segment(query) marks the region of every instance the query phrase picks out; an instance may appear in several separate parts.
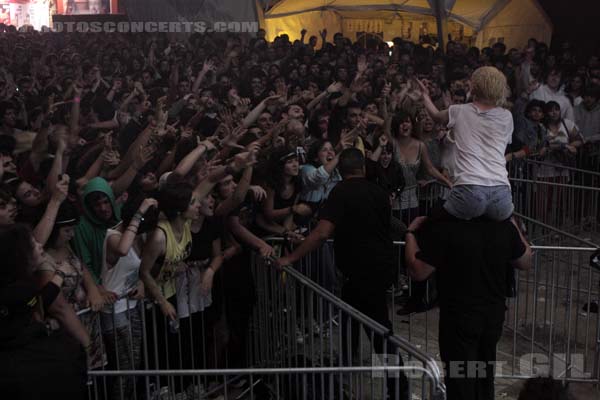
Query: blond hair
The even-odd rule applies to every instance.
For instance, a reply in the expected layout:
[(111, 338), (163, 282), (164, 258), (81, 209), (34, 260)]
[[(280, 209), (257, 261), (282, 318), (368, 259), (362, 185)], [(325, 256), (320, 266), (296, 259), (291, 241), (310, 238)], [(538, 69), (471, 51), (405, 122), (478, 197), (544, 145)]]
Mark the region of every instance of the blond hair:
[(474, 71), (471, 77), (471, 89), (474, 100), (496, 106), (502, 106), (505, 102), (509, 92), (506, 78), (504, 74), (495, 67), (485, 66), (486, 67), (481, 67)]

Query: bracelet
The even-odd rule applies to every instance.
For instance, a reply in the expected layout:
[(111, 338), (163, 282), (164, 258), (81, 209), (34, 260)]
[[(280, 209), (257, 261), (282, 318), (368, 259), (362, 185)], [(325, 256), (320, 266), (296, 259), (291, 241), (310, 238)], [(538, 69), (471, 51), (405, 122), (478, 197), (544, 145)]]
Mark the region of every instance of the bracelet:
[(126, 227), (126, 231), (132, 232), (133, 234), (137, 235), (137, 228), (133, 229), (135, 228), (128, 227), (127, 229)]
[(140, 221), (140, 222), (144, 221), (144, 218), (142, 213), (138, 211), (137, 211), (132, 218), (133, 221), (135, 219)]
[(66, 274), (61, 270), (56, 269), (55, 271), (55, 275), (57, 275), (64, 281), (66, 278)]

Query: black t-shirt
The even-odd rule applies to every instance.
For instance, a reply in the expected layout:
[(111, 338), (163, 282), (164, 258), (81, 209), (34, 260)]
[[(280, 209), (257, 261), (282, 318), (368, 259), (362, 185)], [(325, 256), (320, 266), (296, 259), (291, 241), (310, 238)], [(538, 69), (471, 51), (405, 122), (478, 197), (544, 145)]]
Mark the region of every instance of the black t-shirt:
[[(221, 227), (217, 222), (210, 218), (207, 218), (203, 223), (201, 230), (196, 233), (192, 232), (192, 249), (188, 261), (204, 261), (208, 260), (209, 263), (212, 258), (212, 247), (214, 241), (222, 237)], [(204, 268), (209, 265), (207, 262)]]
[(30, 281), (18, 281), (7, 285), (0, 287), (0, 350), (4, 348), (12, 348), (26, 344), (35, 338), (47, 334), (44, 324), (34, 320), (33, 315), (36, 310), (43, 310), (47, 312), (48, 307), (52, 304), (60, 292), (60, 288), (50, 281), (43, 289), (38, 289), (34, 283)]
[(417, 233), (417, 238), (420, 250), (415, 257), (436, 268), (436, 279), (439, 296), (440, 308), (455, 311), (466, 309), (484, 309), (495, 304), (504, 304), (509, 287), (513, 268), (509, 262), (519, 258), (524, 254), (525, 248), (515, 227), (510, 221), (497, 222), (480, 218), (470, 221), (460, 220), (450, 216), (445, 216), (437, 220), (425, 223)]
[(393, 244), (390, 231), (391, 209), (388, 194), (380, 187), (364, 178), (351, 178), (338, 183), (329, 196), (320, 214), (320, 218), (331, 222), (335, 225), (335, 235), (334, 246), (337, 266), (351, 282), (368, 284), (372, 288), (380, 288), (389, 286), (392, 282), (394, 270), (395, 270)]

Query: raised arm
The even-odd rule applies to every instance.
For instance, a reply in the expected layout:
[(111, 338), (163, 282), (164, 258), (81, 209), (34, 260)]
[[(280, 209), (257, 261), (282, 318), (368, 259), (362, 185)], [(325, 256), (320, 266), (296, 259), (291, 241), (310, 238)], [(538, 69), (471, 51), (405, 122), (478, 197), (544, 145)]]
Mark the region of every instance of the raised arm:
[(41, 219), (33, 230), (32, 234), (37, 242), (44, 246), (50, 236), (53, 229), (59, 208), (62, 203), (67, 197), (69, 184), (69, 175), (63, 175), (60, 181), (56, 183), (55, 187), (53, 188), (51, 197), (44, 213)]
[(229, 214), (243, 202), (248, 192), (252, 178), (253, 171), (253, 167), (250, 166), (245, 169), (239, 182), (238, 183), (234, 192), (229, 198), (223, 201), (219, 204), (215, 210), (215, 216), (225, 216)]
[(126, 256), (129, 252), (134, 242), (137, 235), (139, 226), (144, 215), (150, 207), (157, 207), (158, 204), (156, 200), (151, 198), (146, 198), (141, 204), (139, 208), (131, 220), (129, 224), (123, 233), (119, 235), (115, 234), (108, 237), (106, 251), (107, 249), (106, 259), (109, 270), (118, 262), (119, 258)]
[(242, 242), (258, 251), (262, 257), (269, 257), (273, 256), (274, 252), (273, 248), (264, 241), (252, 233), (252, 232), (242, 225), (239, 219), (239, 216), (231, 216), (227, 218), (227, 225), (230, 231), (234, 236)]
[(435, 122), (440, 124), (447, 125), (449, 121), (449, 115), (448, 110), (441, 111), (437, 109), (430, 97), (429, 91), (425, 84), (421, 81), (417, 80), (422, 96), (423, 105), (424, 105), (427, 112), (434, 121)]

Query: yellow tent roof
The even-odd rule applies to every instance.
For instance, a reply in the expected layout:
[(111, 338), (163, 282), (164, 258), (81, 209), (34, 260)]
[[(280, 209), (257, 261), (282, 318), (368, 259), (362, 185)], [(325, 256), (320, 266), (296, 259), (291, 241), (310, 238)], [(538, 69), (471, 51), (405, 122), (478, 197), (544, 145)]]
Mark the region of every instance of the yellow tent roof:
[[(418, 15), (435, 18), (435, 6), (438, 0), (281, 0), (264, 13), (264, 24), (271, 38), (282, 32), (288, 33), (292, 39), (297, 38), (298, 33), (303, 27), (307, 28), (310, 34), (316, 34), (319, 29), (330, 28), (334, 31), (343, 31), (343, 21), (354, 19), (362, 20), (377, 19), (381, 21), (401, 20), (408, 15)], [(479, 41), (501, 38), (516, 46), (527, 35), (548, 42), (552, 31), (552, 23), (536, 0), (440, 0), (449, 20), (464, 25), (481, 37)], [(385, 37), (396, 34), (391, 25), (375, 25), (384, 30)]]

